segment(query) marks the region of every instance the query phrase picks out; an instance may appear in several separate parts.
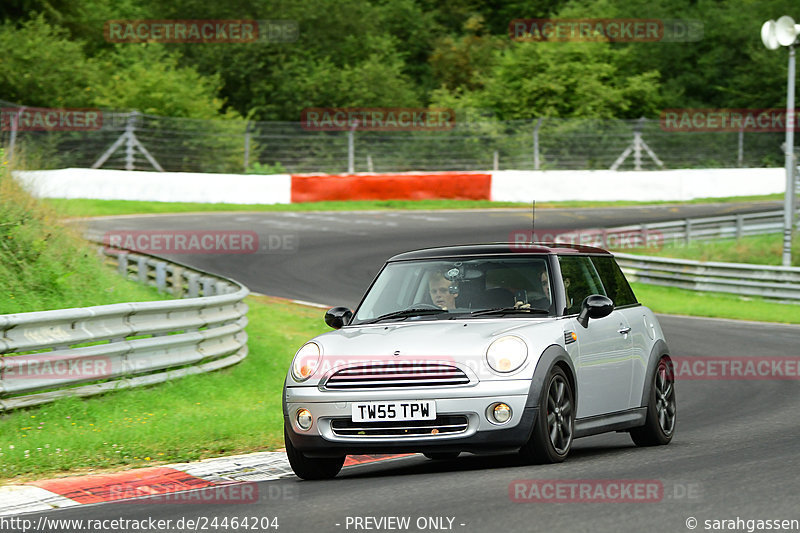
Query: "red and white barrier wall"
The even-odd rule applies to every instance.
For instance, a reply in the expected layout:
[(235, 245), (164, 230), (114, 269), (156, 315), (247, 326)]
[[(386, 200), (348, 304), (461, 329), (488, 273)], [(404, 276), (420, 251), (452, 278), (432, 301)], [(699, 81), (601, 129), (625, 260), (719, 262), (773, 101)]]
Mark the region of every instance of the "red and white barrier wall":
[(318, 174), (296, 175), (259, 175), (153, 172), (71, 168), (45, 171), (19, 171), (14, 174), (35, 196), (51, 198), (78, 198), (180, 202), (255, 204), (273, 204), (338, 200), (435, 199), (461, 199), (527, 202), (536, 201), (655, 200), (680, 201), (693, 199), (782, 193), (786, 185), (783, 168), (719, 169), (682, 169), (659, 171), (531, 171), (449, 172), (337, 175)]

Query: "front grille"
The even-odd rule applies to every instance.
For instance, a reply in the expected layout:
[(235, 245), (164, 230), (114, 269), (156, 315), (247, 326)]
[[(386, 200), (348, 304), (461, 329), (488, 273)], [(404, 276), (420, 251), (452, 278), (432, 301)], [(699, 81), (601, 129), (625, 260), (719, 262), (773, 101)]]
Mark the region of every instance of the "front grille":
[(461, 415), (441, 415), (434, 420), (418, 421), (376, 422), (355, 422), (350, 419), (335, 419), (331, 421), (331, 429), (334, 435), (342, 437), (357, 437), (361, 438), (378, 437), (408, 437), (452, 435), (466, 432), (468, 425), (468, 417)]
[(399, 387), (454, 386), (470, 384), (470, 378), (460, 369), (451, 365), (435, 363), (419, 363), (398, 361), (382, 363), (367, 363), (353, 366), (337, 371), (328, 378), (323, 387), (329, 389), (339, 390), (356, 389), (369, 389)]

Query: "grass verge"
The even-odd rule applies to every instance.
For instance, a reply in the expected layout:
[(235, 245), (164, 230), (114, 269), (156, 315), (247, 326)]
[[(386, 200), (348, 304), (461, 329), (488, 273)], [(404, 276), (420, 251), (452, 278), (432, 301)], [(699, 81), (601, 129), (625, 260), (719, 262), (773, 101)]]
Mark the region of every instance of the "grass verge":
[[(341, 211), (364, 210), (420, 210), (453, 209), (520, 208), (530, 208), (530, 203), (510, 202), (494, 202), (486, 200), (425, 200), (341, 201), (315, 202), (292, 204), (224, 204), (161, 202), (81, 199), (47, 199), (43, 201), (64, 216), (77, 217), (170, 213), (240, 211)], [(613, 207), (649, 205), (669, 205), (677, 202), (645, 202), (623, 201), (609, 202), (566, 201), (537, 203), (537, 208)], [(779, 200), (782, 195), (765, 195), (741, 197), (695, 199), (681, 204), (724, 203)]]
[(759, 298), (743, 297), (731, 294), (691, 291), (682, 289), (638, 283), (631, 283), (638, 300), (657, 313), (756, 321), (795, 324), (800, 324), (800, 305), (778, 303)]
[[(692, 241), (688, 246), (684, 243), (669, 243), (660, 249), (632, 249), (631, 253), (704, 261), (747, 263), (770, 265), (781, 265), (782, 258), (783, 240), (782, 234), (778, 233), (743, 237), (739, 239), (727, 239), (704, 241)], [(792, 266), (800, 266), (800, 235), (795, 234), (792, 246)]]
[(27, 194), (11, 176), (0, 149), (0, 214), (0, 314), (5, 314), (72, 307), (80, 307), (134, 301), (154, 300), (168, 298), (151, 288), (127, 282), (112, 270), (104, 266), (95, 249), (87, 245), (76, 229), (63, 227), (56, 212)]

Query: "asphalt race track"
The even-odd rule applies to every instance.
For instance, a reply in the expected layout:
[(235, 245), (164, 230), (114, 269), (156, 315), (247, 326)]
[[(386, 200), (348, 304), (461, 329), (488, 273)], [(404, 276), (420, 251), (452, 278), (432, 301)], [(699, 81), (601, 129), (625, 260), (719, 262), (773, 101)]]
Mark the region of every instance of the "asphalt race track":
[[(260, 484), (261, 502), (248, 505), (149, 505), (145, 499), (138, 503), (112, 503), (48, 512), (49, 518), (115, 518), (248, 517), (278, 517), (279, 532), (410, 531), (450, 530), (467, 532), (691, 531), (696, 518), (696, 531), (720, 530), (707, 520), (742, 520), (739, 530), (747, 531), (747, 520), (800, 519), (800, 382), (779, 380), (743, 381), (678, 381), (678, 425), (673, 443), (665, 447), (635, 448), (626, 433), (615, 433), (577, 440), (565, 464), (525, 467), (512, 456), (463, 456), (456, 460), (437, 462), (418, 456), (347, 468), (332, 481), (304, 482), (292, 477)], [(409, 249), (446, 244), (507, 240), (510, 231), (530, 228), (531, 216), (525, 211), (497, 210), (458, 212), (242, 213), (108, 218), (91, 222), (94, 232), (112, 230), (249, 229), (266, 238), (270, 235), (295, 235), (295, 248), (253, 255), (173, 255), (175, 259), (238, 279), (257, 292), (332, 305), (355, 305), (386, 257)], [(664, 316), (660, 318), (674, 356), (786, 356), (800, 353), (800, 327)], [(513, 481), (524, 480), (652, 480), (664, 487), (657, 501), (626, 503), (515, 503), (509, 496)], [(537, 229), (593, 227), (774, 208), (773, 205), (732, 205), (574, 210), (538, 210)], [(410, 517), (409, 528), (376, 528), (377, 522), (362, 520), (366, 517)]]

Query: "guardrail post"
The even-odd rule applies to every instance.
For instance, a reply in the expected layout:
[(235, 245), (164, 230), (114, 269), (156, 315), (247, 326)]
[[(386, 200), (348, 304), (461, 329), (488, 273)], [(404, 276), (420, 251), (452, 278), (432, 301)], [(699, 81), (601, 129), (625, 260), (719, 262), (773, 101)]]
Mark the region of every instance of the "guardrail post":
[(200, 291), (199, 281), (200, 275), (193, 273), (189, 273), (187, 276), (188, 280), (187, 293), (187, 298), (194, 298), (199, 296), (199, 289)]
[(162, 261), (158, 261), (155, 266), (156, 272), (156, 285), (159, 291), (166, 291), (166, 263)]
[(687, 246), (691, 243), (691, 239), (692, 221), (690, 218), (686, 218), (688, 219), (685, 219), (685, 243)]
[(183, 268), (178, 266), (173, 266), (172, 271), (172, 294), (178, 298), (182, 298), (184, 290), (183, 283)]
[(743, 236), (744, 228), (744, 219), (743, 215), (740, 214), (736, 216), (736, 239), (738, 240)]
[(120, 252), (117, 256), (118, 264), (118, 268), (120, 275), (127, 279), (128, 275), (128, 252)]
[(139, 283), (146, 285), (148, 281), (148, 271), (147, 258), (144, 256), (140, 256), (137, 258), (138, 278)]
[(210, 296), (215, 295), (215, 285), (213, 280), (207, 277), (201, 278), (203, 290), (203, 296)]
[(215, 283), (215, 294), (219, 295), (226, 294), (227, 292), (227, 284), (224, 282), (219, 281)]

